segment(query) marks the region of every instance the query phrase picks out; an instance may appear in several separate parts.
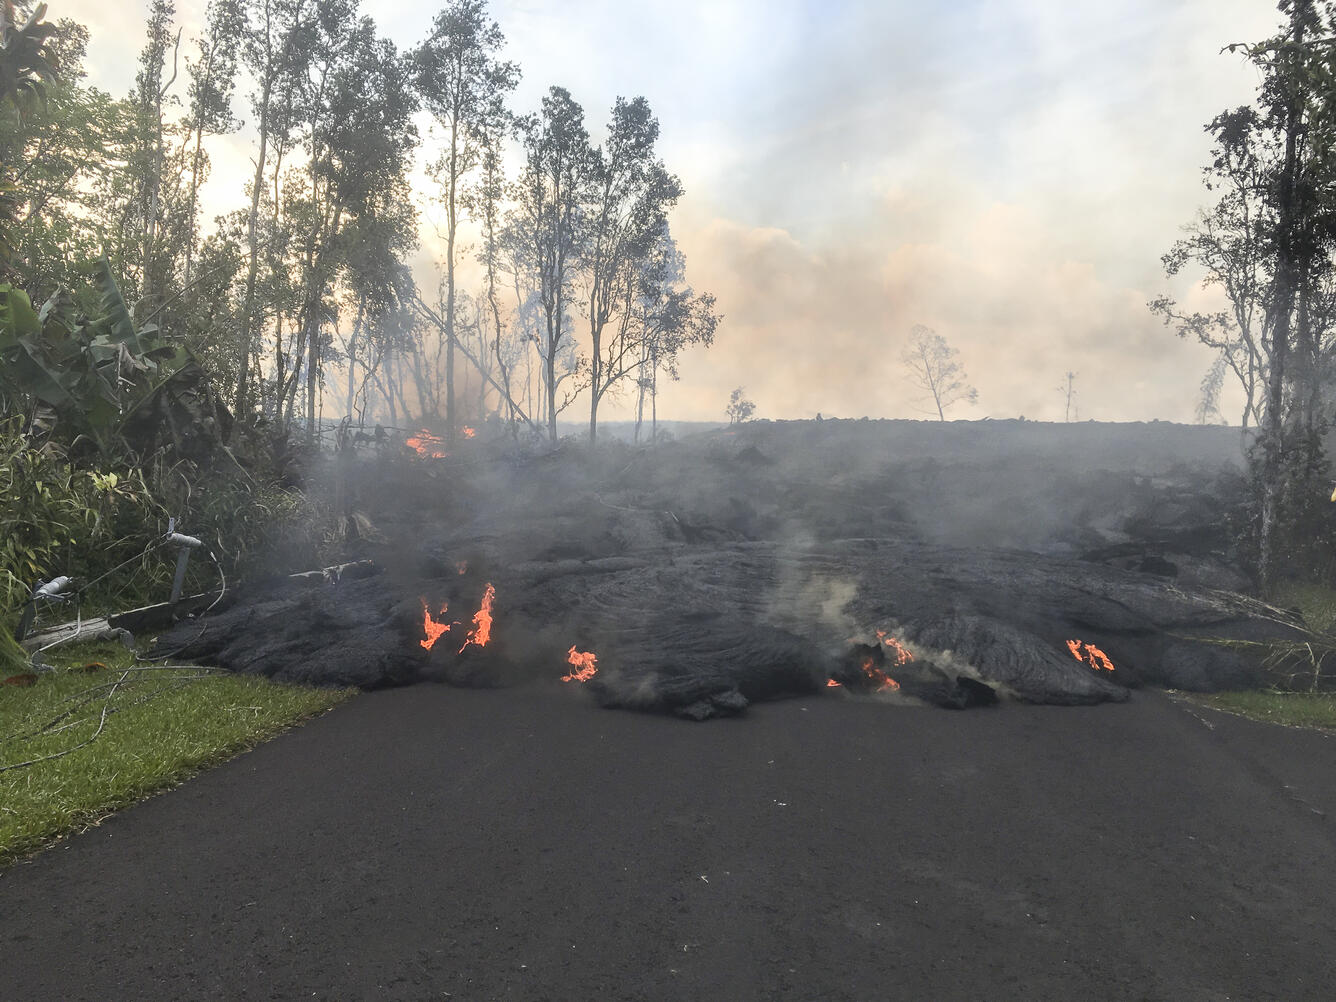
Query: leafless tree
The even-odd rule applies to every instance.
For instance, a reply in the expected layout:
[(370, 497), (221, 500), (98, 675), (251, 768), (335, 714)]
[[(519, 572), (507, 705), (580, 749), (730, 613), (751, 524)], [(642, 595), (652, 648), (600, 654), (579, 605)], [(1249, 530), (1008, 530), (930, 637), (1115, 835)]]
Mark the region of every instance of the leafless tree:
[(901, 357), (909, 372), (911, 380), (928, 394), (941, 421), (945, 420), (944, 411), (953, 404), (962, 400), (972, 403), (977, 402), (977, 390), (966, 383), (966, 376), (956, 349), (950, 347), (943, 337), (930, 328), (920, 324), (912, 327), (910, 344)]

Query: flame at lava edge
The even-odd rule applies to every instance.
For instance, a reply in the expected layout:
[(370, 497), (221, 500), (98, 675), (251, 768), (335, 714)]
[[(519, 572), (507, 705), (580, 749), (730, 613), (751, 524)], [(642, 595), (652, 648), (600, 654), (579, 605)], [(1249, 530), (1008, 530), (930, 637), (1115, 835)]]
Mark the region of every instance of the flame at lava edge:
[[(430, 651), (441, 635), (449, 631), (451, 624), (434, 619), (430, 613), (428, 605), (425, 598), (421, 598), (424, 621), (423, 626), (425, 638), (418, 643), (425, 649)], [(444, 615), (448, 610), (448, 606), (443, 602), (437, 615)]]
[(1106, 670), (1110, 672), (1115, 671), (1115, 667), (1108, 655), (1095, 645), (1076, 639), (1066, 641), (1067, 648), (1077, 660), (1089, 665), (1094, 670)]
[(473, 621), (474, 626), (467, 636), (459, 651), (461, 655), (470, 644), (480, 647), (485, 647), (490, 640), (490, 636), (493, 618), (492, 611), (496, 593), (493, 585), (489, 582), (486, 587), (479, 610), (474, 614)]
[(596, 656), (593, 652), (578, 652), (574, 643), (568, 651), (567, 661), (575, 669), (560, 678), (562, 682), (587, 682), (597, 673)]
[[(875, 666), (871, 658), (865, 658), (860, 666), (867, 677), (875, 686), (877, 692), (901, 690), (900, 684), (886, 673)], [(896, 666), (902, 666), (914, 660), (913, 654), (897, 639), (884, 630), (876, 630), (877, 640), (888, 648)]]

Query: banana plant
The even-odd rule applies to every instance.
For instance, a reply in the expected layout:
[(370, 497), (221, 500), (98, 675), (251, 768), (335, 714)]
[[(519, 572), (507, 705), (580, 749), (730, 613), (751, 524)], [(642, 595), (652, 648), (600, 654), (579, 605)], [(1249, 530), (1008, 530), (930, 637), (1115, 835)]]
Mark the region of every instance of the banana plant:
[(177, 373), (190, 358), (183, 347), (163, 343), (160, 331), (152, 324), (136, 329), (105, 257), (89, 265), (89, 276), (99, 295), (100, 314), (92, 319), (78, 316), (73, 296), (61, 289), (39, 309), (34, 309), (27, 294), (11, 285), (0, 284), (0, 391), (12, 404), (23, 408), (31, 420), (43, 416), (45, 424), (63, 430), (62, 438), (71, 444), (82, 437), (91, 440), (104, 455), (124, 444), (121, 434), (125, 422), (141, 402)]
[(18, 24), (16, 11), (12, 0), (0, 0), (0, 102), (19, 108), (27, 101), (33, 99), (40, 101), (45, 98), (44, 81), (55, 78), (55, 70), (48, 58), (47, 40), (56, 30), (54, 25), (42, 22), (47, 9), (47, 4), (39, 4), (23, 24)]
[(10, 165), (15, 164), (17, 152), (13, 138), (19, 134), (21, 124), (33, 107), (46, 105), (46, 83), (57, 75), (49, 57), (48, 41), (56, 26), (42, 22), (47, 6), (40, 3), (23, 24), (19, 24), (13, 0), (0, 0), (0, 278), (7, 274), (14, 251), (13, 221), (17, 207), (18, 193), (13, 181)]

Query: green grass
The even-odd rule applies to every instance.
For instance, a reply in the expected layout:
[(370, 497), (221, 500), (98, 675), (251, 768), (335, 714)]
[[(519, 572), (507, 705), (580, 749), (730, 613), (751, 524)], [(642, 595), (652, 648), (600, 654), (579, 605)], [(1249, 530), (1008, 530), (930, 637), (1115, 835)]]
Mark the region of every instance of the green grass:
[[(1273, 683), (1284, 688), (1192, 694), (1187, 697), (1203, 705), (1258, 720), (1288, 726), (1336, 730), (1336, 693), (1319, 691), (1283, 691), (1289, 689), (1319, 689), (1330, 687), (1330, 653), (1336, 645), (1336, 590), (1322, 584), (1286, 581), (1277, 586), (1268, 600), (1277, 607), (1298, 610), (1313, 635), (1308, 643), (1278, 642), (1265, 662)], [(1321, 677), (1315, 672), (1320, 664), (1322, 668)]]
[[(163, 668), (138, 663), (121, 647), (103, 644), (47, 653), (58, 670), (39, 673), (34, 685), (23, 687), (0, 685), (0, 868), (66, 833), (95, 824), (111, 812), (178, 783), (208, 766), (219, 763), (348, 698), (356, 690), (333, 690), (275, 684), (262, 679), (182, 666)], [(105, 667), (84, 670), (94, 660)]]
[(1207, 706), (1259, 720), (1286, 725), (1336, 730), (1336, 693), (1295, 693), (1261, 690), (1197, 694), (1193, 698)]
[(1271, 600), (1272, 604), (1285, 608), (1298, 608), (1310, 629), (1319, 634), (1330, 634), (1336, 631), (1336, 590), (1322, 584), (1287, 582), (1278, 586)]

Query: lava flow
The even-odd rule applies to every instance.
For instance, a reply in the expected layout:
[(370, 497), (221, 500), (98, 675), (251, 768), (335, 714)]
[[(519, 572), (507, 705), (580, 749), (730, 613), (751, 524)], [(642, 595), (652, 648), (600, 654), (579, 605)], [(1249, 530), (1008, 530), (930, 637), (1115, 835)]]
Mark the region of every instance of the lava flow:
[(597, 673), (596, 656), (593, 652), (578, 652), (574, 643), (568, 652), (567, 662), (574, 667), (569, 673), (561, 677), (562, 682), (587, 682)]
[[(425, 638), (419, 642), (424, 649), (430, 650), (442, 634), (450, 630), (450, 624), (446, 622), (435, 619), (430, 612), (425, 597), (422, 601), (424, 622), (423, 626)], [(447, 605), (443, 603), (440, 608), (438, 614), (443, 616), (447, 610)]]
[(862, 659), (860, 667), (869, 680), (873, 683), (876, 692), (900, 690), (899, 683), (875, 666), (873, 659), (869, 656)]
[(1114, 664), (1105, 652), (1093, 644), (1080, 641), (1078, 638), (1066, 642), (1068, 648), (1075, 658), (1096, 670), (1106, 670), (1111, 672), (1115, 670)]
[(470, 644), (480, 647), (486, 646), (490, 639), (492, 620), (492, 610), (495, 597), (495, 589), (492, 583), (488, 583), (479, 609), (473, 618), (473, 626), (459, 652), (462, 653)]
[(877, 634), (878, 640), (891, 650), (895, 665), (903, 665), (914, 660), (913, 654), (894, 637), (888, 635), (886, 631), (878, 630)]

